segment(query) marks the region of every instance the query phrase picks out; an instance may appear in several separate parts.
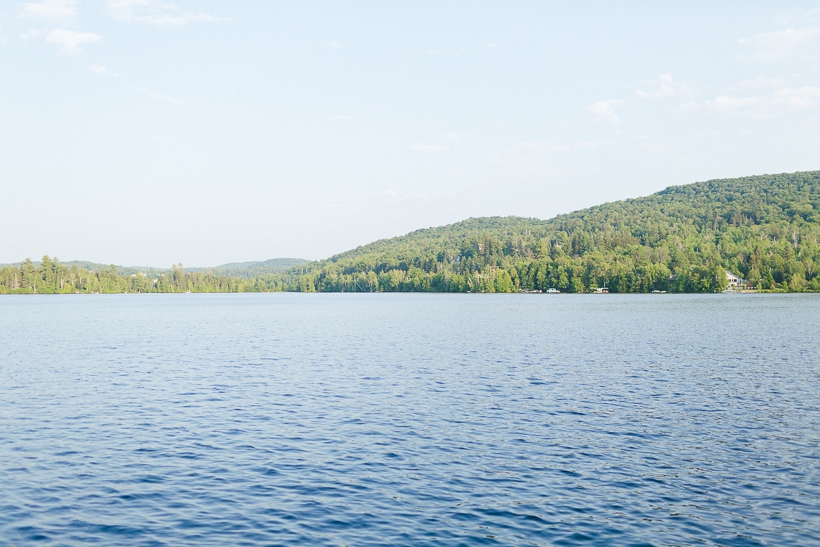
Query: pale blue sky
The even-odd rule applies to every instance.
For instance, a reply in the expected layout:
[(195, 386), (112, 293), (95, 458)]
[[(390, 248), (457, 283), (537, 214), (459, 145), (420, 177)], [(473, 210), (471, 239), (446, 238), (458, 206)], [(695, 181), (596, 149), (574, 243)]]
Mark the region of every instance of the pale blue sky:
[(190, 267), (285, 256), (321, 258), (371, 241), (474, 216), (518, 215), (544, 218), (607, 201), (649, 194), (665, 187), (713, 178), (820, 169), (820, 10), (816, 2), (388, 2), (288, 2), (141, 0), (16, 2), (0, 2), (0, 263), (49, 254), (62, 258), (157, 266), (180, 262)]

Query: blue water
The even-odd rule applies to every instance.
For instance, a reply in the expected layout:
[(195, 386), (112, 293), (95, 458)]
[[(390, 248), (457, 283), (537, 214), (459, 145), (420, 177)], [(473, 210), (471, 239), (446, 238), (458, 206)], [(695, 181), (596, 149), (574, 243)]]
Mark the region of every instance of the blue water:
[(637, 545), (820, 546), (820, 297), (812, 295), (265, 295), (148, 295), (0, 297), (0, 545), (126, 545), (130, 546), (321, 545)]

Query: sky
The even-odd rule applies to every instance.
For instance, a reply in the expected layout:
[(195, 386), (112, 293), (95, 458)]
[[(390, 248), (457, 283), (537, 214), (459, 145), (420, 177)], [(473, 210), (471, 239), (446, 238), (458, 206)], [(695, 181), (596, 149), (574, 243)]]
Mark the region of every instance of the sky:
[(820, 169), (820, 6), (815, 2), (670, 2), (424, 1), (390, 2), (114, 0), (1, 1), (0, 14), (0, 263), (48, 255), (70, 260), (162, 267), (175, 263), (198, 266), (283, 257), (318, 259), (379, 239), (479, 216), (510, 215), (545, 218), (609, 201), (651, 194), (669, 186), (717, 178)]

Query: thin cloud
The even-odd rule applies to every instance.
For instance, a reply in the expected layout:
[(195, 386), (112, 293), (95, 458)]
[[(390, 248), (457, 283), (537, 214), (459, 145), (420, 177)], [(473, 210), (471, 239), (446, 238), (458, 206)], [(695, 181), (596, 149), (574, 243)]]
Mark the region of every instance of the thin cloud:
[(454, 200), (456, 196), (455, 192), (413, 193), (401, 192), (391, 188), (382, 191), (354, 196), (343, 197), (329, 200), (324, 203), (324, 207), (336, 209), (359, 212), (404, 212), (408, 209), (415, 209), (421, 207), (427, 207), (429, 203), (440, 203), (444, 200)]
[(508, 180), (542, 181), (547, 178), (560, 174), (562, 170), (560, 166), (562, 162), (561, 157), (575, 149), (590, 148), (595, 146), (595, 143), (563, 143), (552, 140), (546, 141), (522, 141), (500, 150), (494, 151), (489, 158), (489, 165), (492, 176)]
[(187, 101), (183, 98), (164, 95), (154, 92), (150, 90), (139, 88), (133, 88), (136, 90), (143, 93), (148, 96), (155, 99), (171, 104), (175, 106), (183, 106)]
[(132, 23), (139, 23), (160, 26), (180, 26), (192, 22), (200, 22), (217, 21), (221, 19), (203, 12), (194, 13), (185, 11), (172, 4), (166, 4), (159, 0), (109, 0), (106, 5), (109, 14), (116, 20)]
[(739, 40), (739, 44), (754, 48), (756, 57), (763, 61), (773, 61), (787, 59), (795, 56), (808, 45), (820, 40), (820, 27), (815, 28), (790, 29), (760, 33), (752, 37)]
[(449, 151), (449, 146), (442, 145), (415, 143), (412, 148), (413, 150), (422, 152), (426, 153), (433, 152), (445, 152)]
[(92, 33), (84, 32), (78, 32), (62, 29), (54, 29), (44, 38), (48, 42), (60, 46), (62, 52), (68, 54), (76, 54), (82, 51), (81, 45), (94, 43), (102, 39), (100, 36)]
[[(703, 108), (714, 111), (730, 113), (742, 116), (758, 118), (768, 118), (776, 115), (778, 107), (810, 108), (814, 106), (820, 98), (820, 87), (814, 86), (804, 86), (800, 87), (774, 87), (774, 89), (758, 89), (759, 93), (754, 96), (739, 96), (721, 95), (701, 103), (691, 102), (679, 105), (679, 109), (685, 111), (697, 111)], [(763, 84), (771, 84), (770, 80), (753, 80), (741, 82), (733, 87), (739, 88), (748, 87), (768, 87)]]
[(577, 145), (570, 143), (559, 143), (553, 139), (548, 141), (523, 141), (504, 149), (503, 153), (518, 156), (526, 154), (531, 155), (541, 155), (568, 152), (573, 147), (588, 147), (589, 143), (584, 143), (581, 145)]
[(680, 91), (679, 86), (674, 80), (670, 73), (660, 75), (659, 79), (647, 81), (648, 87), (644, 89), (636, 89), (636, 96), (643, 98), (656, 98), (674, 95)]
[(620, 119), (615, 111), (615, 107), (621, 105), (624, 101), (616, 99), (609, 99), (611, 100), (598, 101), (594, 103), (587, 108), (588, 112), (594, 116), (614, 126), (620, 125)]
[(782, 78), (774, 78), (761, 76), (759, 77), (743, 80), (729, 87), (735, 90), (753, 90), (757, 92), (760, 90), (768, 91), (767, 90), (777, 89), (783, 82)]
[(807, 108), (813, 106), (816, 98), (820, 97), (820, 87), (805, 86), (798, 88), (783, 88), (778, 91), (778, 102), (782, 102), (794, 107)]
[(47, 0), (37, 3), (27, 3), (23, 4), (23, 9), (18, 16), (22, 17), (49, 19), (69, 18), (77, 15), (76, 0)]
[(706, 105), (715, 110), (737, 110), (753, 106), (758, 103), (758, 98), (754, 97), (747, 97), (735, 98), (723, 95), (717, 97), (712, 101), (707, 101)]
[(820, 21), (820, 9), (817, 8), (809, 10), (795, 10), (775, 16), (775, 20), (779, 22), (781, 25), (786, 26), (790, 25), (796, 21), (801, 21), (805, 23), (807, 21)]
[(44, 33), (40, 30), (35, 28), (30, 28), (28, 32), (20, 35), (22, 40), (27, 40), (41, 36)]
[(96, 75), (101, 76), (118, 76), (118, 74), (110, 71), (103, 65), (92, 65), (87, 66), (89, 70)]
[(333, 117), (334, 120), (339, 121), (351, 121), (355, 118), (354, 117), (350, 115), (338, 115)]

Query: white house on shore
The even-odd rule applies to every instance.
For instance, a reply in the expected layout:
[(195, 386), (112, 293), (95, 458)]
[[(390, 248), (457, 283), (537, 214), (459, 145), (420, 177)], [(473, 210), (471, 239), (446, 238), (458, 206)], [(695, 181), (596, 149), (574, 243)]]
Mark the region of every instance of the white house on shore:
[(728, 282), (728, 289), (736, 289), (740, 287), (745, 287), (748, 281), (728, 271), (725, 271)]

